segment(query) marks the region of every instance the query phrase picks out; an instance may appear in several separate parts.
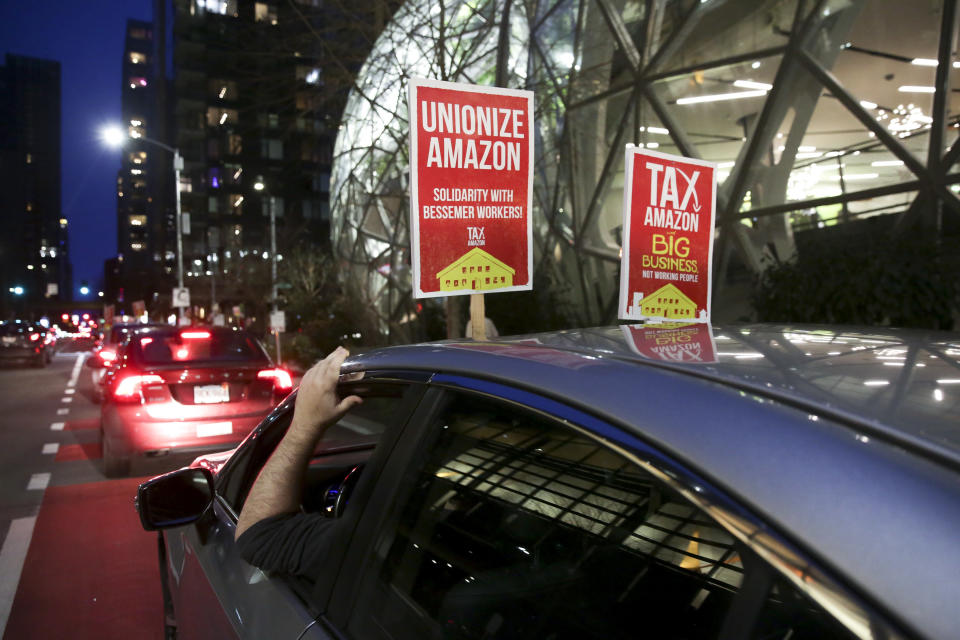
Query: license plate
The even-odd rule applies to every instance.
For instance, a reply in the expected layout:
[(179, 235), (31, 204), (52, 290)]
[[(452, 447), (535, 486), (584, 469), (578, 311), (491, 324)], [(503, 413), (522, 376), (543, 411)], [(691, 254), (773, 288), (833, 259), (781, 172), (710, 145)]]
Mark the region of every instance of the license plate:
[(197, 426), (197, 437), (207, 437), (231, 434), (232, 432), (232, 423), (228, 421), (226, 422), (210, 423)]
[(206, 385), (194, 387), (194, 404), (207, 404), (229, 402), (229, 386), (226, 382), (220, 385)]
[(2, 344), (7, 345), (12, 345), (16, 343), (16, 337), (14, 336), (3, 336), (2, 339)]

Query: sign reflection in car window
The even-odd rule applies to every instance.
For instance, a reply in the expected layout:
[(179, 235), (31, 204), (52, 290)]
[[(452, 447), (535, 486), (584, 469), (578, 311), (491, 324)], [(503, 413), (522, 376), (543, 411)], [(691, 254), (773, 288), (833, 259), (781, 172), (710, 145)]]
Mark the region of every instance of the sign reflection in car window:
[[(421, 468), (404, 483), (395, 516), (375, 547), (387, 551), (364, 577), (363, 595), (380, 626), (399, 638), (425, 636), (467, 638), (508, 637), (604, 638), (633, 637), (641, 626), (652, 637), (712, 638), (718, 636), (735, 596), (757, 560), (714, 521), (662, 483), (615, 452), (561, 424), (485, 400), (461, 394), (435, 423)], [(834, 638), (828, 617), (804, 603), (804, 627), (783, 617), (779, 638), (792, 629), (794, 638)], [(365, 634), (368, 623), (358, 617), (350, 623), (356, 638)]]

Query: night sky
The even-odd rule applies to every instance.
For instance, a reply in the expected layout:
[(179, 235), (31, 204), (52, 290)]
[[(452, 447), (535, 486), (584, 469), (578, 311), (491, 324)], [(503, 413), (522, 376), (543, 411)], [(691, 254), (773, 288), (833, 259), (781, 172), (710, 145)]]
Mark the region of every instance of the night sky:
[(121, 66), (127, 18), (152, 20), (151, 0), (56, 0), (32, 1), (0, 0), (0, 55), (4, 58), (7, 53), (54, 60), (61, 62), (62, 203), (63, 213), (69, 220), (69, 237), (74, 273), (74, 297), (81, 298), (77, 290), (83, 280), (93, 287), (101, 286), (104, 260), (116, 254), (116, 173), (120, 166), (120, 151), (105, 148), (99, 138), (99, 129), (106, 123), (120, 123)]

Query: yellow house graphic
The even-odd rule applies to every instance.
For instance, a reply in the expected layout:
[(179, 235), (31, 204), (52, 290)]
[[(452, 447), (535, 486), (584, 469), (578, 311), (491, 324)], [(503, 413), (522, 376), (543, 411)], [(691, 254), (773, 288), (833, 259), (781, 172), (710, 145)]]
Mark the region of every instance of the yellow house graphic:
[(451, 291), (463, 289), (478, 290), (498, 289), (512, 286), (515, 270), (482, 249), (475, 247), (436, 274), (442, 291)]
[(696, 304), (676, 287), (672, 284), (667, 284), (653, 293), (643, 298), (640, 304), (643, 315), (650, 317), (660, 317), (672, 319), (696, 318)]

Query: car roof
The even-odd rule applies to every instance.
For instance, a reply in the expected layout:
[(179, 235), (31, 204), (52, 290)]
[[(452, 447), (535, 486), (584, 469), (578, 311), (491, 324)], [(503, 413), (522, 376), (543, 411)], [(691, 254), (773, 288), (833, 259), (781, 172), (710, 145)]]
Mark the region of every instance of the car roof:
[[(727, 325), (643, 325), (635, 324), (503, 337), (484, 342), (452, 340), (390, 348), (437, 354), (440, 349), (457, 351), (463, 369), (483, 371), (489, 356), (507, 357), (515, 371), (512, 377), (522, 380), (523, 361), (548, 366), (536, 368), (538, 379), (549, 389), (551, 377), (559, 379), (588, 364), (594, 372), (616, 362), (667, 369), (710, 380), (826, 414), (951, 463), (960, 466), (960, 333), (893, 329), (761, 324)], [(698, 354), (669, 347), (657, 349), (657, 343), (674, 344), (676, 337), (692, 330), (709, 331), (706, 343), (696, 343)], [(632, 398), (610, 398), (611, 406), (630, 406)], [(410, 362), (417, 369), (426, 364), (421, 355)], [(584, 401), (591, 405), (596, 392), (584, 393)], [(364, 361), (363, 354), (350, 361)]]
[[(434, 383), (456, 385), (458, 376), (532, 391), (622, 426), (747, 504), (827, 566), (842, 567), (841, 573), (906, 620), (907, 626), (931, 637), (949, 637), (959, 623), (960, 580), (956, 573), (960, 519), (960, 386), (950, 381), (960, 379), (960, 334), (921, 331), (754, 324), (715, 326), (704, 336), (704, 325), (685, 327), (626, 325), (507, 337), (484, 341), (459, 340), (379, 349), (349, 357), (343, 371), (410, 370), (432, 371)], [(917, 580), (938, 588), (916, 593)], [(676, 349), (658, 347), (682, 344), (688, 355)]]

